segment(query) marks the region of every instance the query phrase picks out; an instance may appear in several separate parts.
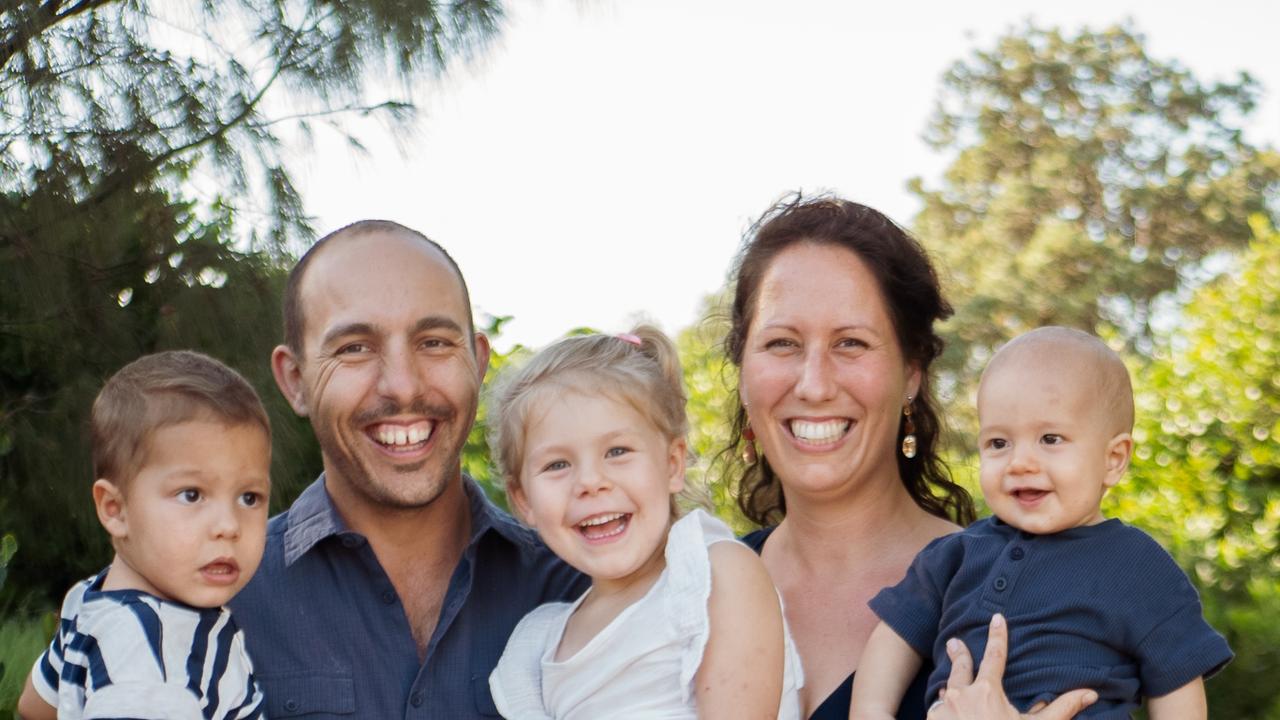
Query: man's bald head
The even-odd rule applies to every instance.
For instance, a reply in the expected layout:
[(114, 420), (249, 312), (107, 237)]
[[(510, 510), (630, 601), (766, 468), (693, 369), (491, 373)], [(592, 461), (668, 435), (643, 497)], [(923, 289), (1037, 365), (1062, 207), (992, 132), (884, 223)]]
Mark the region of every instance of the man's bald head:
[(295, 265), (288, 277), (284, 295), (283, 308), (284, 343), (297, 357), (302, 359), (306, 319), (305, 310), (302, 306), (302, 287), (307, 268), (324, 248), (338, 241), (349, 240), (376, 234), (398, 235), (419, 240), (438, 252), (452, 269), (459, 281), (469, 322), (468, 334), (474, 337), (475, 327), (467, 285), (457, 264), (444, 248), (421, 233), (391, 220), (358, 220), (332, 232), (319, 239), (308, 249)]
[(1104, 414), (1099, 417), (1108, 423), (1107, 430), (1112, 433), (1127, 433), (1132, 430), (1134, 419), (1133, 393), (1128, 371), (1120, 357), (1096, 336), (1076, 329), (1058, 326), (1047, 326), (1032, 330), (1015, 338), (1000, 348), (984, 370), (979, 387), (979, 398), (984, 384), (1004, 370), (1013, 367), (1066, 377), (1073, 375), (1081, 384), (1088, 384), (1088, 392), (1097, 399), (1093, 406)]

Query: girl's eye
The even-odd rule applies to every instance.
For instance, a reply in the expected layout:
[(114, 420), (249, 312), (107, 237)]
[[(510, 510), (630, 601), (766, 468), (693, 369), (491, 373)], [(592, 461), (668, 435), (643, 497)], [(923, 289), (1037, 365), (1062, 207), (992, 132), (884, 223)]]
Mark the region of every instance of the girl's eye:
[(606, 458), (612, 458), (619, 457), (628, 453), (631, 452), (630, 448), (620, 446), (610, 447), (606, 454)]
[(1064, 439), (1060, 434), (1049, 433), (1042, 436), (1041, 440), (1044, 444), (1051, 445), (1055, 445), (1063, 443)]
[(569, 468), (568, 462), (563, 460), (555, 460), (544, 466), (542, 472), (553, 472)]
[(177, 497), (182, 503), (193, 504), (199, 501), (202, 496), (199, 490), (192, 488), (187, 488), (177, 492)]
[(263, 495), (257, 492), (250, 491), (242, 494), (240, 498), (241, 504), (251, 508), (257, 506), (263, 502)]

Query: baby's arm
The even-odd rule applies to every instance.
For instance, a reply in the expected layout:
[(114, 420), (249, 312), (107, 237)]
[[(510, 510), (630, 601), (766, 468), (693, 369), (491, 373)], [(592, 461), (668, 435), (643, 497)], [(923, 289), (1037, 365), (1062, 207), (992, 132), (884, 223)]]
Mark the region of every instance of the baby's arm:
[(21, 720), (56, 720), (56, 708), (44, 700), (36, 691), (32, 679), (29, 674), (17, 705), (17, 717)]
[(708, 641), (695, 679), (696, 703), (699, 718), (773, 718), (777, 716), (781, 698), (784, 670), (784, 630), (780, 603), (773, 585), (761, 561), (749, 548), (734, 542), (716, 542), (708, 550), (711, 565), (712, 585), (708, 606), (710, 628)]
[(1207, 702), (1202, 678), (1198, 677), (1180, 688), (1163, 696), (1148, 698), (1148, 715), (1150, 720), (1205, 720), (1207, 716)]
[(922, 664), (922, 659), (915, 650), (885, 623), (880, 621), (869, 637), (862, 654), (854, 680), (849, 720), (872, 720), (893, 719), (905, 693)]

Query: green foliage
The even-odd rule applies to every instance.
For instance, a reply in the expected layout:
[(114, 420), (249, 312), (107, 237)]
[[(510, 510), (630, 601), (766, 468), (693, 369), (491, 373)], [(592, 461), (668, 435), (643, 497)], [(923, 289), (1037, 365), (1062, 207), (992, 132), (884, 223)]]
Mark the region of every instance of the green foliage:
[(1136, 453), (1128, 481), (1108, 498), (1114, 512), (1153, 533), (1192, 574), (1201, 590), (1208, 619), (1227, 636), (1238, 658), (1208, 686), (1214, 717), (1280, 718), (1280, 695), (1272, 678), (1280, 662), (1280, 566), (1280, 393), (1280, 234), (1258, 216), (1253, 223), (1256, 237), (1246, 252), (1235, 258), (1234, 270), (1191, 295), (1176, 327), (1166, 336), (1158, 333), (1152, 361), (1138, 371)]
[(1245, 219), (1255, 212), (1271, 216), (1280, 182), (1280, 156), (1249, 145), (1237, 124), (1253, 110), (1260, 88), (1247, 74), (1231, 82), (1205, 83), (1177, 63), (1149, 57), (1142, 36), (1127, 26), (1065, 34), (1028, 25), (952, 67), (946, 77), (927, 141), (955, 158), (936, 190), (915, 179), (911, 186), (924, 205), (914, 224), (937, 264), (958, 313), (946, 328), (949, 350), (942, 364), (961, 403), (992, 349), (1021, 331), (1047, 324), (1062, 324), (1113, 336), (1141, 352), (1149, 348), (1151, 315), (1166, 295), (1208, 271), (1203, 261), (1215, 253), (1243, 248), (1251, 236)]
[[(143, 0), (15, 0), (0, 15), (0, 192), (32, 193), (39, 186), (89, 204), (170, 179), (175, 168), (197, 164), (214, 175), (224, 198), (254, 196), (266, 205), (245, 208), (263, 213), (265, 234), (276, 250), (310, 234), (300, 201), (279, 150), (278, 128), (287, 123), (308, 134), (315, 123), (324, 123), (343, 133), (342, 116), (374, 114), (402, 122), (412, 117), (412, 105), (403, 100), (366, 100), (362, 82), (369, 73), (397, 72), (406, 83), (417, 74), (442, 69), (453, 56), (469, 54), (494, 34), (503, 14), (500, 3), (482, 0), (457, 3), (369, 0), (358, 2), (235, 0), (228, 2), (147, 2)], [(287, 114), (271, 113), (272, 106), (289, 108)]]
[[(488, 397), (482, 394), (475, 424), (470, 432), (462, 454), (462, 470), (477, 481), (493, 501), (503, 508), (507, 508), (504, 482), (497, 474), (493, 465), (487, 437)], [(492, 382), (517, 359), (528, 353), (526, 349), (517, 344), (505, 354), (492, 349), (485, 379), (485, 386), (490, 387)], [(500, 336), (503, 327), (513, 316), (498, 316), (490, 318), (488, 324), (480, 329), (488, 336), (491, 344)]]
[(7, 713), (14, 710), (26, 680), (27, 674), (37, 658), (51, 640), (52, 633), (47, 630), (47, 623), (44, 617), (11, 616), (0, 618), (0, 666), (6, 668), (6, 672), (0, 675), (0, 717), (8, 717)]

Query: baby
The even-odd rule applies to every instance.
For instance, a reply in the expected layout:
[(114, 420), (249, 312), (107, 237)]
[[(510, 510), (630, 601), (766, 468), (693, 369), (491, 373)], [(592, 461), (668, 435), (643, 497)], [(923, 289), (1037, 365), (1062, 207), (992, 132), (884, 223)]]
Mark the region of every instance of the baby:
[(145, 356), (124, 367), (109, 379), (93, 404), (91, 426), (95, 478), (92, 493), (99, 520), (110, 535), (116, 555), (108, 568), (71, 588), (64, 601), (58, 632), (31, 672), (17, 709), (28, 720), (82, 718), (258, 718), (263, 712), (263, 696), (254, 678), (242, 635), (224, 605), (251, 579), (262, 557), (266, 529), (271, 439), (268, 419), (256, 393), (242, 377), (218, 361), (195, 352), (176, 351)]
[(1148, 535), (1100, 513), (1101, 498), (1122, 479), (1132, 451), (1133, 400), (1128, 373), (1119, 357), (1098, 339), (1081, 331), (1049, 326), (1026, 333), (1000, 348), (987, 367), (978, 390), (980, 483), (994, 516), (924, 547), (900, 583), (879, 593), (869, 604), (882, 620), (869, 639), (855, 680), (850, 718), (891, 718), (924, 657), (934, 660), (925, 701), (936, 702), (951, 670), (945, 643), (956, 637), (981, 657), (993, 613), (1007, 617), (1010, 635), (1003, 690), (1020, 713), (1078, 687), (1096, 690), (1099, 699), (1080, 715), (1093, 718), (1127, 718), (1146, 699), (1151, 720), (1206, 718), (1207, 712), (1203, 681), (1233, 657), (1224, 639), (1204, 621), (1197, 592), (1170, 556)]

